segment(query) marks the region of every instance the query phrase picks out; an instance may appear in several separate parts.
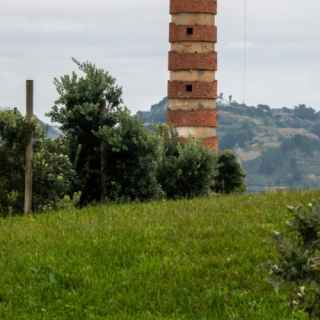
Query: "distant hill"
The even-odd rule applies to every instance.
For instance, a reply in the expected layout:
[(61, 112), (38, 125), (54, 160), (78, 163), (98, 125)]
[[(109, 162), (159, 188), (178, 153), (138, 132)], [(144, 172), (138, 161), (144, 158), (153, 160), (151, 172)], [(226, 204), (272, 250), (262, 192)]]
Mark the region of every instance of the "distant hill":
[(39, 120), (40, 123), (43, 128), (46, 135), (49, 139), (55, 139), (62, 135), (62, 132), (56, 127), (43, 122), (44, 121)]
[[(229, 103), (221, 99), (218, 102), (219, 127), (218, 131), (221, 149), (233, 149), (239, 156), (247, 172), (247, 181), (250, 191), (259, 191), (268, 189), (291, 188), (320, 188), (320, 113), (311, 108), (301, 105), (292, 109), (286, 108), (274, 109), (266, 105), (249, 106), (235, 102)], [(148, 126), (165, 122), (165, 114), (167, 106), (167, 98), (152, 106), (150, 111), (137, 113), (138, 117)]]

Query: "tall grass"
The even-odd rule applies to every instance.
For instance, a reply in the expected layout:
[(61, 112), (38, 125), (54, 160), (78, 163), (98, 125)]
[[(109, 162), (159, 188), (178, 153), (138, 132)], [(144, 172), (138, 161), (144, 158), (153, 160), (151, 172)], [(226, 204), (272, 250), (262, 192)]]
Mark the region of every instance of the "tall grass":
[(266, 194), (222, 197), (184, 201), (92, 207), (79, 211), (75, 209), (31, 217), (0, 219), (0, 320), (85, 319), (168, 319), (202, 319), (218, 320), (227, 319), (262, 320), (307, 319), (302, 313), (292, 313), (287, 305), (286, 291), (276, 292), (268, 282), (268, 269), (264, 263), (274, 258), (275, 252), (271, 238), (272, 231), (282, 229), (289, 216), (285, 206), (309, 201), (319, 198), (320, 192), (267, 193)]

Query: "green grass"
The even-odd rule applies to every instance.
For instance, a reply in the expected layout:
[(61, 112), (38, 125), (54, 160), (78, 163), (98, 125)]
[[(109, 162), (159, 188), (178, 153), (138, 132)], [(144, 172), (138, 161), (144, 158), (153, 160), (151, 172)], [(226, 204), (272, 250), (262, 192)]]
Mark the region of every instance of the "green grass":
[(274, 258), (275, 252), (272, 240), (272, 231), (282, 229), (289, 216), (286, 206), (314, 200), (320, 197), (320, 192), (287, 193), (235, 196), (172, 202), (161, 202), (145, 204), (115, 205), (89, 208), (81, 211), (71, 210), (41, 215), (33, 218), (23, 217), (0, 219), (0, 320), (89, 319), (164, 319), (168, 320), (179, 319), (231, 319), (258, 320), (307, 319), (303, 314), (292, 313), (287, 305), (287, 297), (285, 292), (276, 293), (268, 282), (268, 268), (265, 263)]

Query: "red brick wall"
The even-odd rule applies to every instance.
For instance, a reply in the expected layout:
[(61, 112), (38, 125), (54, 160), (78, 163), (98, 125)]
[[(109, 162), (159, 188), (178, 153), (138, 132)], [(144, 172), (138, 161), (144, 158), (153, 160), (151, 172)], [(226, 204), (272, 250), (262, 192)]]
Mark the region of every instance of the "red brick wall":
[(211, 149), (215, 151), (218, 151), (219, 147), (219, 142), (218, 137), (210, 137), (212, 138), (203, 139), (202, 141), (203, 145), (207, 146), (210, 150)]
[[(211, 26), (189, 25), (177, 25), (171, 22), (170, 27), (170, 41), (171, 43), (178, 42), (186, 42), (190, 41), (201, 42), (217, 42), (217, 27), (215, 26)], [(193, 32), (192, 34), (188, 34), (187, 30), (191, 27)]]
[[(216, 99), (218, 94), (217, 93), (217, 81), (208, 82), (196, 81), (168, 81), (168, 95), (169, 99), (183, 99), (187, 98), (196, 99)], [(192, 85), (192, 91), (188, 91), (187, 88), (188, 86), (190, 90)]]
[(217, 0), (171, 0), (170, 3), (170, 14), (187, 13), (207, 13), (216, 14), (217, 12)]
[(200, 70), (217, 71), (217, 52), (201, 53), (179, 53), (172, 50), (169, 54), (169, 71), (190, 70)]
[(185, 111), (180, 110), (174, 111), (169, 110), (167, 113), (167, 122), (177, 127), (210, 127), (215, 128), (217, 125), (217, 117), (216, 110), (207, 110)]

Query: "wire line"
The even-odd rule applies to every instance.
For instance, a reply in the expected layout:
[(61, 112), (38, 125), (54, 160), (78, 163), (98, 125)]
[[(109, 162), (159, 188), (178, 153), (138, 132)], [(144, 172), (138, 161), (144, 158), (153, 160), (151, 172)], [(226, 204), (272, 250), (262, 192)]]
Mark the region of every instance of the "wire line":
[(245, 104), (247, 100), (247, 90), (248, 70), (248, 0), (243, 0), (243, 80), (242, 78), (243, 84), (243, 103)]

